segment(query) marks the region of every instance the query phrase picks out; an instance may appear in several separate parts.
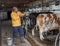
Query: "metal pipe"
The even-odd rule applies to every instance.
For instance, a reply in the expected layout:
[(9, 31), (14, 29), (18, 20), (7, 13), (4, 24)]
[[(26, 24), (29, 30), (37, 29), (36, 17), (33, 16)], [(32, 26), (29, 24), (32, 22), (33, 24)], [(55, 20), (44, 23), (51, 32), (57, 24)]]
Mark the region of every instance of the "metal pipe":
[(0, 20), (0, 46), (2, 42), (1, 43), (2, 37), (2, 33), (1, 26), (2, 28), (1, 24), (2, 22), (1, 21), (1, 17)]
[(58, 38), (59, 40), (60, 33), (56, 36), (55, 45), (56, 46), (57, 46), (57, 41), (59, 45), (59, 43)]
[(43, 10), (43, 0), (42, 1), (42, 12)]
[(0, 1), (0, 3), (9, 3), (7, 4), (12, 3), (22, 4), (26, 4), (28, 2), (4, 2)]

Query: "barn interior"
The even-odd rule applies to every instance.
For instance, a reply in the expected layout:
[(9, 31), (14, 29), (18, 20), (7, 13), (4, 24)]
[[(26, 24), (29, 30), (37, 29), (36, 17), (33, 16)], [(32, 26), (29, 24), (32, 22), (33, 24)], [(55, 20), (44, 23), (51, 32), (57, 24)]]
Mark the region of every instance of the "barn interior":
[[(0, 43), (1, 46), (60, 46), (60, 0), (0, 0), (0, 41), (1, 45)], [(17, 34), (16, 39), (16, 43), (18, 44), (15, 45), (13, 42), (13, 31), (12, 27), (13, 29), (12, 25), (12, 21), (11, 16), (13, 6), (14, 7), (18, 7), (19, 11), (25, 14), (26, 16), (28, 13), (28, 16), (19, 17), (21, 18), (21, 24), (23, 25), (21, 25), (23, 29), (24, 33), (24, 37), (25, 43), (21, 43), (20, 41), (19, 34)], [(51, 23), (50, 20), (50, 19), (51, 19)], [(48, 18), (50, 17), (52, 18)]]

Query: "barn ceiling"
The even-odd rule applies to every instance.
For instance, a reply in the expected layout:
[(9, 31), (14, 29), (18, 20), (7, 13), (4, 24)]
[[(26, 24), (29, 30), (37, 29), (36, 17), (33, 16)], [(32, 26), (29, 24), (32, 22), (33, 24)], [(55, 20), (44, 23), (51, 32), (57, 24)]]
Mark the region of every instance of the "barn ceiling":
[(4, 8), (4, 9), (13, 8), (11, 7), (16, 6), (20, 8), (26, 8), (28, 4), (33, 2), (38, 0), (0, 0), (0, 10)]
[(32, 4), (30, 3), (38, 1), (43, 2), (49, 2), (58, 1), (56, 0), (0, 0), (0, 10), (5, 9), (9, 9), (13, 7), (14, 6), (16, 6), (20, 8), (24, 9), (28, 7), (28, 4)]

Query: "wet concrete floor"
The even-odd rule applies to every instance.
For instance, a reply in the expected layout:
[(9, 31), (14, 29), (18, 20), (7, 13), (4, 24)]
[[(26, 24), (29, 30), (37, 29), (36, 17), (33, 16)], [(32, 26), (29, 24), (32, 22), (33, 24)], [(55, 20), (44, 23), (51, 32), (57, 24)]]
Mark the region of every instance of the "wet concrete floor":
[[(12, 28), (10, 22), (9, 20), (9, 22), (5, 21), (6, 22), (2, 22), (1, 26), (2, 36), (2, 46), (7, 46), (7, 39), (5, 38), (11, 37), (12, 39)], [(17, 39), (16, 43), (18, 44), (16, 45), (12, 44), (12, 46), (31, 46), (31, 44), (25, 39), (24, 38), (25, 42), (26, 43), (20, 43), (20, 40), (18, 36), (17, 36), (16, 40)]]
[[(4, 22), (3, 22), (1, 26), (2, 28), (2, 46), (7, 46), (6, 43), (6, 39), (5, 41), (6, 36), (11, 37), (12, 37), (12, 33), (11, 35), (12, 31), (11, 23), (10, 20), (8, 24), (8, 21)], [(54, 43), (52, 42), (41, 42), (43, 41), (39, 40), (39, 37), (35, 37), (35, 38), (40, 44), (40, 46), (54, 46)], [(29, 42), (25, 39), (26, 43), (21, 45), (21, 42), (20, 44), (19, 42), (19, 38), (17, 38), (18, 40), (17, 41), (19, 46), (22, 45), (20, 46), (31, 46)], [(14, 46), (14, 45), (13, 44), (13, 46)]]

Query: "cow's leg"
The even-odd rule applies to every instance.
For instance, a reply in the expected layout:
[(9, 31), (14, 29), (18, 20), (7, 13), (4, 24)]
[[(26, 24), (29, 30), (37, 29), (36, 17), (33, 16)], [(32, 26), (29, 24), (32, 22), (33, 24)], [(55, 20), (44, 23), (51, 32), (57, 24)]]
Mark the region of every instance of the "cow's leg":
[(34, 30), (33, 28), (32, 33), (33, 37), (35, 35)]
[(36, 26), (36, 30), (38, 30), (38, 28), (39, 28), (37, 24), (36, 24), (35, 28)]
[(34, 37), (35, 33), (34, 31), (37, 30), (37, 25), (35, 25), (35, 26), (32, 30), (32, 34)]
[(41, 27), (39, 31), (40, 36), (40, 40), (43, 40), (44, 38), (42, 34), (44, 31)]

